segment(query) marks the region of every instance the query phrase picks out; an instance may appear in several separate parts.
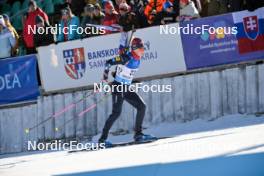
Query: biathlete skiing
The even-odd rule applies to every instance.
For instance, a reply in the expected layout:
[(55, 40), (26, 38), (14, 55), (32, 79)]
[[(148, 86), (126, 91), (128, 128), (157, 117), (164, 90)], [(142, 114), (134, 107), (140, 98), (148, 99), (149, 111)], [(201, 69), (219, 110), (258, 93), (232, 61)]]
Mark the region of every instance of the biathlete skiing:
[[(128, 38), (128, 33), (123, 32), (121, 33), (120, 48), (119, 46), (120, 51), (120, 55), (112, 59), (107, 60), (105, 66), (103, 77), (103, 82), (107, 82), (108, 80), (109, 71), (111, 66), (116, 65), (116, 72), (112, 75), (114, 76), (114, 80), (112, 84), (114, 88), (112, 91), (112, 113), (106, 121), (103, 129), (102, 134), (98, 142), (101, 143), (105, 143), (106, 146), (110, 146), (113, 144), (107, 140), (109, 131), (115, 121), (117, 120), (121, 113), (124, 100), (137, 109), (136, 119), (135, 123), (134, 134), (134, 138), (135, 142), (142, 142), (156, 140), (155, 136), (147, 135), (142, 133), (142, 125), (145, 114), (146, 108), (146, 104), (137, 92), (131, 91), (128, 87), (132, 84), (133, 78), (137, 70), (139, 69), (141, 61), (140, 60), (144, 53), (144, 46), (142, 40), (139, 38), (133, 38), (131, 42)], [(121, 92), (114, 89), (119, 86), (123, 86), (127, 88), (121, 90), (127, 90)], [(129, 51), (129, 47), (130, 41), (131, 43), (131, 51)], [(131, 38), (133, 33), (132, 31)]]

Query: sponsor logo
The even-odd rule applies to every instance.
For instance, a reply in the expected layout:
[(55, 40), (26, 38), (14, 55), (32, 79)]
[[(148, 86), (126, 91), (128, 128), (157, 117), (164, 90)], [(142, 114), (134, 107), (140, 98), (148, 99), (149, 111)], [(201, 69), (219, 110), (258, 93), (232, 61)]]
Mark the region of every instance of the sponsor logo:
[(233, 28), (227, 25), (225, 21), (216, 21), (218, 22), (214, 22), (210, 28), (208, 28), (208, 30), (202, 33), (200, 36), (201, 39), (206, 42), (209, 41), (213, 41), (225, 39), (225, 38), (233, 36), (237, 34), (237, 28)]

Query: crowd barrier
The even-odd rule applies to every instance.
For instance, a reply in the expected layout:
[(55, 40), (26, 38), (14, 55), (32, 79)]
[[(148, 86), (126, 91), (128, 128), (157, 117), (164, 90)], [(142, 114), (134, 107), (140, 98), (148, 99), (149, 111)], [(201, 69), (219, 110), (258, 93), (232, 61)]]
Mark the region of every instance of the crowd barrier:
[[(208, 25), (215, 28), (230, 29), (232, 31), (218, 31), (214, 34), (207, 33), (199, 34), (192, 33), (187, 35), (185, 30), (180, 30), (180, 33), (169, 34), (163, 34), (160, 26), (151, 27), (137, 30), (134, 35), (143, 39), (146, 53), (143, 55), (141, 67), (137, 73), (135, 78), (141, 78), (164, 75), (183, 72), (200, 68), (236, 63), (264, 58), (264, 7), (252, 12), (244, 11), (216, 16), (198, 19), (187, 22), (171, 24), (166, 27), (169, 29), (175, 29), (180, 28), (184, 29), (188, 26), (193, 28)], [(120, 33), (115, 34), (95, 37), (79, 40), (71, 41), (38, 48), (38, 63), (43, 91), (47, 93), (54, 92), (60, 92), (67, 89), (72, 89), (90, 86), (95, 83), (99, 83), (101, 79), (105, 61), (118, 55), (118, 50)], [(23, 70), (23, 80), (21, 83), (26, 84), (25, 89), (20, 87), (14, 78), (10, 81), (10, 76), (4, 76), (14, 69), (3, 69), (14, 67), (12, 66), (5, 67), (9, 64), (8, 59), (0, 62), (1, 67), (0, 84), (0, 104), (4, 104), (33, 99), (35, 99), (39, 92), (36, 87), (37, 81), (33, 66)], [(36, 56), (27, 56), (19, 59), (34, 57)], [(16, 58), (10, 60), (20, 60)], [(232, 29), (235, 29), (236, 34)], [(11, 85), (12, 89), (9, 89)]]
[[(69, 42), (61, 43), (57, 45), (51, 45), (47, 47), (38, 47), (40, 73), (43, 87), (46, 92), (50, 92), (87, 86), (90, 86), (101, 81), (105, 62), (107, 59), (111, 59), (118, 55), (118, 50), (120, 37), (120, 33), (102, 36)], [(140, 29), (135, 32), (134, 36), (142, 38), (144, 42), (145, 53), (141, 63), (141, 67), (136, 74), (137, 78), (142, 77), (146, 77), (184, 71), (186, 70), (180, 34), (173, 36), (163, 35), (159, 35), (159, 26), (155, 27)], [(180, 24), (171, 24), (170, 27), (178, 27)]]
[[(206, 32), (202, 34), (181, 35), (186, 65), (188, 70), (200, 68), (233, 63), (237, 63), (250, 60), (264, 58), (264, 7), (253, 12), (244, 11), (217, 16), (210, 17), (183, 23), (181, 23), (181, 27), (185, 27), (192, 24), (194, 28), (195, 27), (199, 27), (203, 25), (208, 25), (215, 28), (221, 28), (226, 31), (219, 30), (218, 33), (212, 34)], [(234, 26), (234, 32), (231, 31)]]
[[(178, 123), (180, 129), (180, 123), (195, 120), (200, 120), (211, 121), (220, 117), (233, 114), (254, 114), (264, 111), (264, 63), (257, 65), (243, 65), (235, 68), (183, 75), (167, 78), (144, 81), (143, 85), (172, 84), (172, 92), (168, 93), (146, 92), (141, 91), (139, 92), (147, 106), (143, 124), (144, 128), (155, 126), (163, 122), (168, 123)], [(94, 136), (99, 135), (102, 131), (104, 124), (112, 110), (112, 98), (108, 97), (103, 102), (97, 103), (104, 97), (104, 93), (99, 93), (78, 103), (75, 107), (69, 108), (72, 104), (94, 91), (88, 90), (57, 94), (52, 94), (48, 96), (38, 96), (37, 104), (7, 109), (0, 109), (0, 154), (27, 151), (27, 147), (28, 141), (40, 143), (44, 141), (49, 142), (56, 139), (64, 141), (73, 141), (86, 142)], [(123, 107), (120, 117), (116, 121), (111, 129), (111, 134), (117, 134), (129, 132), (133, 133), (135, 121), (136, 110), (125, 101)], [(98, 105), (92, 110), (80, 117), (78, 114), (94, 104)], [(48, 119), (54, 114), (59, 112), (67, 107), (66, 112), (56, 117)], [(31, 133), (26, 133), (26, 129), (37, 125), (38, 126), (29, 132)], [(197, 128), (193, 128), (189, 130), (197, 130)], [(232, 122), (229, 123), (230, 127), (232, 127)]]
[(0, 60), (0, 106), (3, 105), (16, 103), (20, 102), (31, 101), (36, 101), (38, 96), (40, 95), (38, 84), (36, 68), (37, 62), (36, 55), (27, 55), (29, 56), (11, 58)]

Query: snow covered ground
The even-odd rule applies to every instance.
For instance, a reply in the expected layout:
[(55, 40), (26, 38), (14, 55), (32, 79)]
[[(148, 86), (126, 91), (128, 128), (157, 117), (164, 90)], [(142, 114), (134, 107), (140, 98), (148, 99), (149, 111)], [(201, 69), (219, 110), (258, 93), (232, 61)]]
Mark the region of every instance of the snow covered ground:
[[(165, 136), (169, 136), (173, 138), (164, 139), (151, 143), (131, 146), (108, 149), (92, 152), (67, 153), (66, 151), (52, 152), (40, 152), (19, 154), (5, 155), (0, 156), (0, 176), (23, 175), (73, 175), (104, 176), (189, 176), (264, 176), (264, 117), (247, 116), (239, 115), (228, 116), (222, 117), (214, 121), (197, 120), (185, 123), (163, 123), (158, 126), (147, 129), (144, 133), (150, 133), (160, 137)], [(132, 139), (132, 134), (120, 136), (111, 136), (110, 140), (116, 142), (126, 141)], [(94, 140), (99, 137), (97, 135)]]

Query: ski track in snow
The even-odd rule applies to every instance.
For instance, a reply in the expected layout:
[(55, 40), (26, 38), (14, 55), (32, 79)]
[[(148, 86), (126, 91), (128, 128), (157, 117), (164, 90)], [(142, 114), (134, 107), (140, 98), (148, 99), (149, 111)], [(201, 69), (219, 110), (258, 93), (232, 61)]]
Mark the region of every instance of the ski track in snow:
[[(25, 175), (73, 175), (104, 176), (165, 176), (169, 175), (176, 176), (230, 176), (264, 176), (264, 117), (260, 117), (241, 115), (230, 115), (211, 121), (206, 121), (200, 119), (185, 123), (162, 123), (155, 127), (150, 127), (143, 133), (156, 135), (157, 137), (168, 136), (172, 138), (163, 139), (152, 143), (129, 146), (109, 149), (91, 152), (82, 152), (69, 154), (65, 151), (51, 152), (30, 152), (18, 154), (0, 155), (0, 176)], [(132, 140), (133, 134), (128, 135), (110, 136), (109, 139), (112, 142), (123, 142)], [(96, 135), (93, 140), (96, 141), (100, 135)]]

